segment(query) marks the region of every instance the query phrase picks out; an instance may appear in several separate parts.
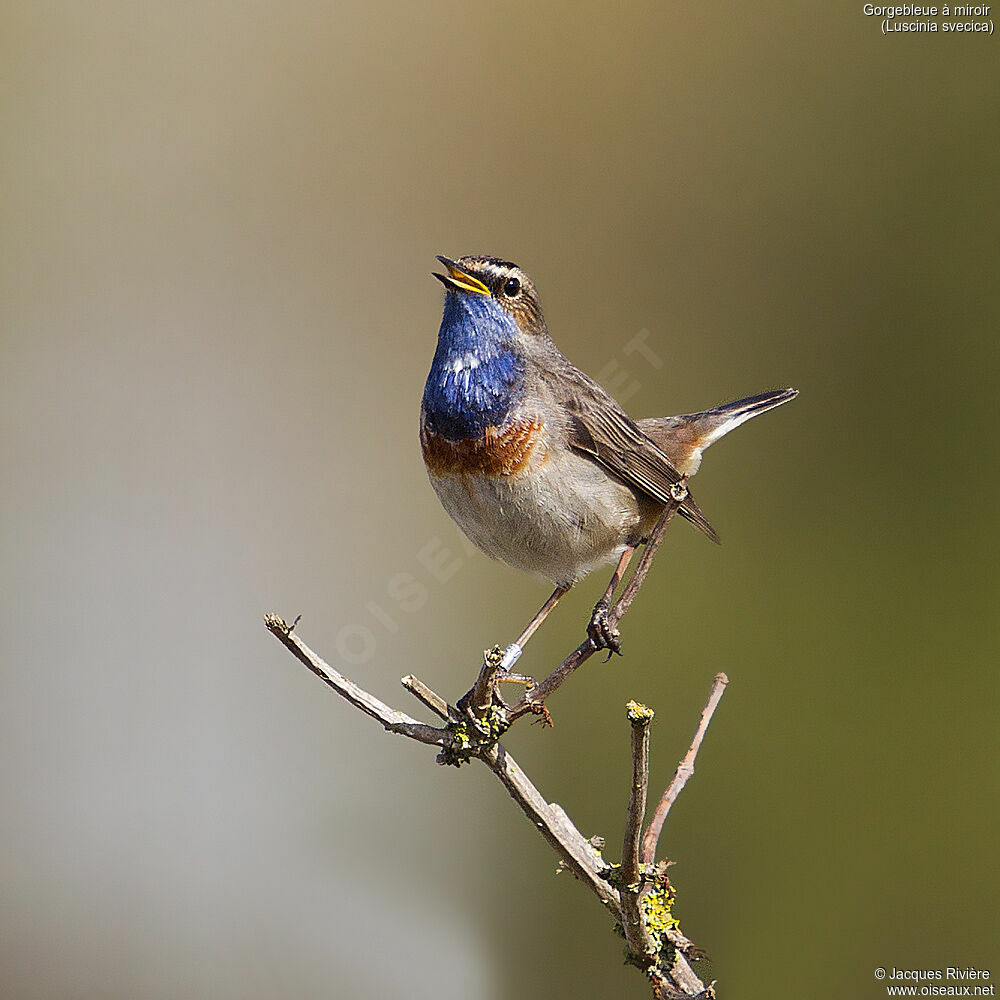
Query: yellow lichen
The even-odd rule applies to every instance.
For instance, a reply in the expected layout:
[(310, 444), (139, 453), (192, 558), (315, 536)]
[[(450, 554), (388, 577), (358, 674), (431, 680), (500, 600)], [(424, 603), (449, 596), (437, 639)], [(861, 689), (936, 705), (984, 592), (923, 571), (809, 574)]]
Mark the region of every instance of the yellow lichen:
[(643, 722), (647, 723), (651, 722), (655, 714), (653, 710), (644, 705), (631, 699), (626, 706), (627, 719), (633, 724)]
[(665, 932), (678, 928), (679, 923), (672, 913), (672, 907), (676, 898), (673, 889), (667, 886), (662, 886), (651, 891), (641, 898), (640, 903), (647, 929), (656, 949), (662, 956), (666, 951), (672, 961), (672, 946), (665, 936)]

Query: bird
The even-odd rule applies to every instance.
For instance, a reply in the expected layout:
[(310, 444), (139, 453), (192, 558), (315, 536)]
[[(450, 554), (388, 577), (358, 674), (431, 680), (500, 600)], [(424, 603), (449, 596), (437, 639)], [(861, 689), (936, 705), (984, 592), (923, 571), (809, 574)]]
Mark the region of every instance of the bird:
[(595, 648), (621, 654), (620, 633), (608, 623), (609, 602), (637, 547), (645, 543), (668, 503), (716, 543), (720, 538), (687, 489), (687, 479), (698, 471), (705, 449), (745, 421), (794, 399), (798, 390), (787, 388), (765, 392), (694, 413), (634, 421), (608, 392), (566, 358), (550, 337), (534, 281), (517, 264), (492, 256), (468, 255), (453, 259), (438, 255), (446, 273), (433, 272), (446, 291), (437, 344), (423, 393), (420, 416), (420, 444), (429, 480), (443, 507), (468, 538), (488, 556), (551, 582), (556, 588), (515, 641), (506, 647), (500, 667), (509, 673), (528, 639), (571, 587), (601, 565), (618, 563), (608, 586), (594, 610), (587, 632)]

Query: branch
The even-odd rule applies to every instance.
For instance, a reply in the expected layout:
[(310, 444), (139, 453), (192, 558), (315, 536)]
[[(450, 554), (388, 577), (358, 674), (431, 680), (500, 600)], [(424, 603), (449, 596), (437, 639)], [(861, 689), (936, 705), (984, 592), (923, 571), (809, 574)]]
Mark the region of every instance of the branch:
[(654, 862), (659, 839), (664, 823), (672, 805), (694, 772), (695, 760), (711, 719), (728, 683), (728, 676), (721, 672), (716, 675), (710, 695), (701, 715), (700, 721), (689, 749), (677, 768), (673, 778), (664, 793), (656, 809), (642, 840), (641, 857), (642, 863), (648, 865)]
[[(646, 913), (654, 892), (664, 893), (668, 907), (673, 897), (667, 880), (660, 874), (647, 875), (667, 812), (693, 771), (694, 759), (726, 682), (725, 674), (719, 674), (689, 751), (661, 801), (644, 837), (640, 838), (648, 788), (649, 727), (653, 712), (632, 702), (628, 707), (633, 729), (633, 777), (619, 878), (612, 878), (613, 870), (556, 803), (548, 803), (498, 740), (514, 720), (530, 712), (548, 718), (543, 701), (599, 649), (589, 637), (562, 664), (509, 709), (496, 692), (501, 650), (490, 651), (474, 686), (454, 707), (411, 674), (401, 679), (404, 687), (447, 724), (442, 729), (427, 725), (387, 705), (324, 662), (294, 634), (294, 627), (275, 615), (266, 616), (267, 628), (304, 664), (338, 694), (393, 733), (442, 749), (437, 762), (459, 764), (476, 756), (491, 769), (526, 816), (558, 854), (563, 864), (598, 897), (624, 929), (630, 953), (651, 982), (655, 998), (714, 998), (712, 986), (705, 988), (684, 956), (695, 957), (697, 949), (673, 925), (659, 930), (654, 940)], [(606, 618), (613, 629), (628, 611), (648, 573), (653, 558), (667, 528), (685, 494), (680, 494), (665, 508), (647, 542), (640, 563)]]
[(457, 717), (456, 713), (447, 702), (411, 673), (401, 678), (401, 684), (428, 708), (445, 721), (454, 721)]
[(656, 949), (648, 931), (639, 901), (645, 881), (641, 868), (639, 849), (647, 797), (649, 753), (649, 727), (654, 715), (653, 710), (633, 701), (626, 706), (627, 716), (631, 725), (631, 740), (633, 771), (622, 853), (621, 874), (622, 925), (627, 943), (633, 956), (646, 966), (654, 962)]
[(458, 708), (466, 712), (475, 724), (487, 713), (493, 703), (496, 692), (496, 681), (502, 670), (503, 651), (498, 646), (484, 652), (484, 661), (476, 681), (472, 688), (458, 701)]
[[(559, 854), (564, 864), (592, 890), (618, 920), (621, 916), (619, 894), (602, 876), (608, 867), (559, 806), (548, 803), (506, 750), (494, 742), (480, 754), (482, 760), (495, 774), (527, 817)], [(267, 615), (265, 621), (268, 629), (302, 662), (334, 690), (352, 704), (381, 723), (386, 730), (425, 743), (447, 747), (455, 741), (451, 731), (427, 726), (389, 707), (328, 665), (294, 635), (293, 628), (276, 615)], [(450, 716), (447, 702), (416, 677), (408, 675), (402, 679), (402, 684), (431, 709), (444, 718)]]
[(388, 731), (431, 745), (446, 746), (450, 744), (451, 738), (447, 730), (434, 728), (391, 708), (328, 665), (293, 634), (294, 624), (289, 625), (277, 615), (269, 614), (265, 619), (266, 626), (295, 656), (330, 687), (357, 708), (377, 721)]
[(617, 919), (621, 921), (621, 904), (619, 894), (604, 877), (608, 866), (570, 820), (564, 810), (555, 803), (549, 804), (506, 750), (501, 745), (495, 745), (481, 759), (492, 770), (527, 817), (560, 856), (566, 867), (592, 891)]

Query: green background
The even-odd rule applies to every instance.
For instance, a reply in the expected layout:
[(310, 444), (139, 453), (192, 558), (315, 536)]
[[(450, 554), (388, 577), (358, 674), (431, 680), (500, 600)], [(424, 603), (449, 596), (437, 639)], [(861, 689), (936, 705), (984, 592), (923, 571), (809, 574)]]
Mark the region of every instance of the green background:
[[(441, 312), (433, 254), (494, 253), (520, 262), (537, 281), (554, 339), (580, 368), (616, 377), (634, 416), (690, 411), (777, 385), (801, 388), (797, 401), (744, 427), (711, 450), (693, 487), (725, 543), (719, 548), (677, 523), (624, 627), (625, 659), (591, 663), (550, 702), (555, 729), (519, 726), (507, 743), (540, 787), (616, 857), (628, 793), (628, 698), (654, 706), (653, 785), (662, 788), (685, 749), (716, 670), (732, 677), (697, 766), (664, 831), (684, 931), (711, 954), (721, 997), (884, 997), (873, 969), (977, 965), (997, 974), (997, 388), (1000, 52), (993, 36), (888, 35), (856, 4), (460, 4), (4, 2), (2, 12), (2, 524), (4, 629), (0, 630), (0, 991), (8, 998), (644, 997), (598, 905), (567, 876), (553, 878), (554, 858), (484, 768), (439, 769), (430, 751), (391, 737), (327, 692), (263, 630), (263, 613), (303, 614), (300, 636), (378, 696), (416, 713), (397, 679), (410, 670), (453, 699), (470, 685), (483, 646), (510, 641), (547, 592), (543, 585), (465, 550), (427, 483), (417, 444), (417, 410)], [(604, 573), (571, 594), (528, 648), (520, 667), (539, 675), (578, 641)], [(447, 582), (436, 580), (420, 553), (446, 546), (455, 567)], [(662, 368), (626, 348), (642, 329)]]

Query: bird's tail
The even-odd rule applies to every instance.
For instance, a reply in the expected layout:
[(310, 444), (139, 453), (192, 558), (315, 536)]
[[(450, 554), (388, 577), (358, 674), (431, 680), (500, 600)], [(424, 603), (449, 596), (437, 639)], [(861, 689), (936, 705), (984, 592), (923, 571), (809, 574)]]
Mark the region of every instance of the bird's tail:
[(670, 459), (679, 472), (688, 476), (694, 475), (700, 465), (704, 450), (720, 438), (753, 417), (786, 403), (798, 395), (798, 389), (786, 388), (759, 394), (717, 406), (703, 412), (660, 418), (651, 418), (638, 421), (639, 427)]
[(699, 507), (689, 495), (688, 499), (678, 508), (678, 512), (697, 527), (711, 540), (717, 544), (721, 543), (719, 536)]
[(790, 388), (762, 393), (718, 406), (698, 414), (687, 415), (700, 431), (703, 441), (702, 448), (706, 447), (749, 419), (790, 401), (798, 395), (798, 390)]

